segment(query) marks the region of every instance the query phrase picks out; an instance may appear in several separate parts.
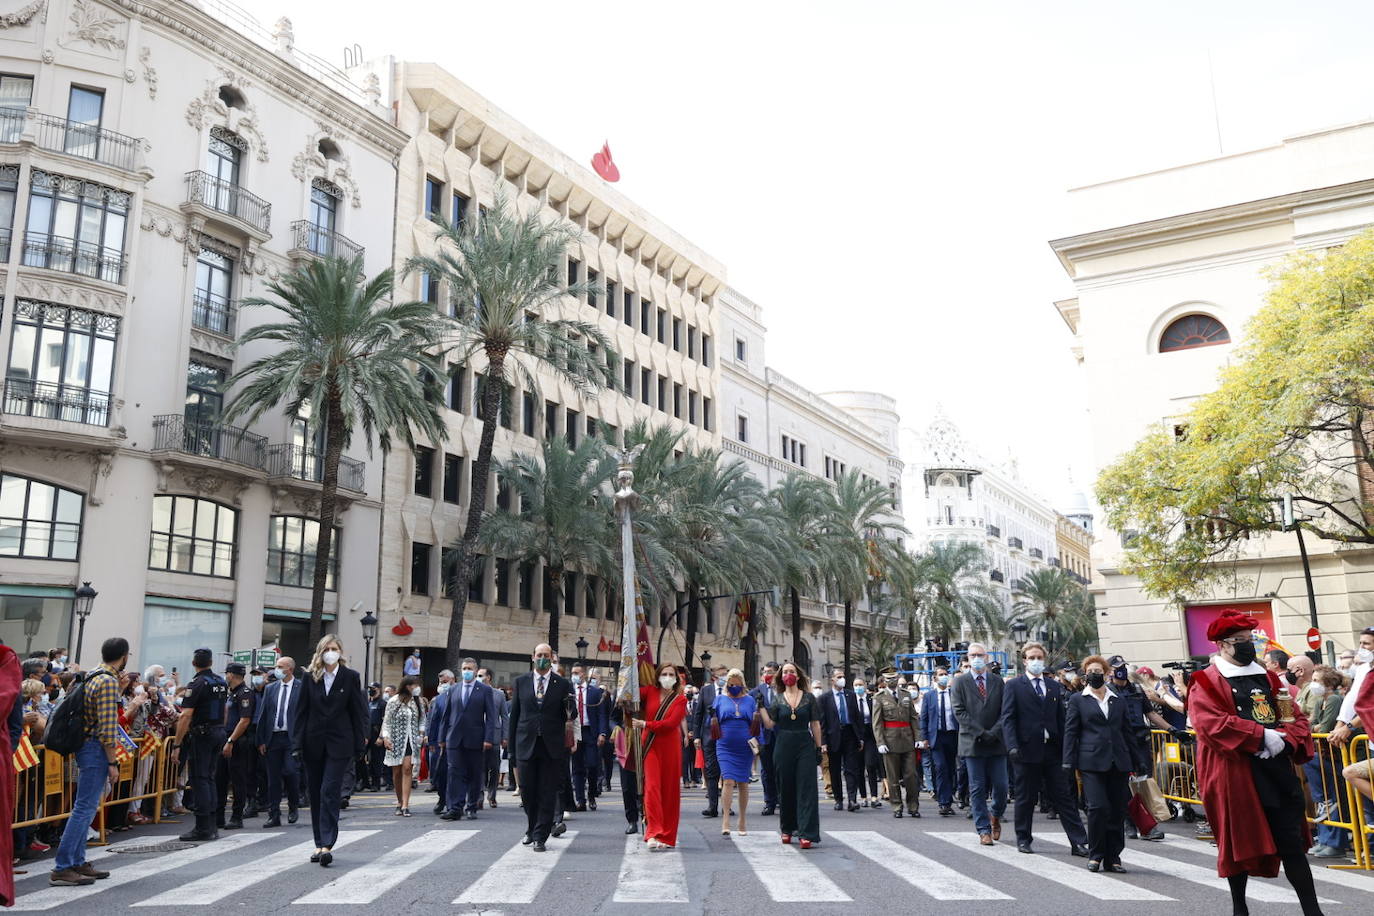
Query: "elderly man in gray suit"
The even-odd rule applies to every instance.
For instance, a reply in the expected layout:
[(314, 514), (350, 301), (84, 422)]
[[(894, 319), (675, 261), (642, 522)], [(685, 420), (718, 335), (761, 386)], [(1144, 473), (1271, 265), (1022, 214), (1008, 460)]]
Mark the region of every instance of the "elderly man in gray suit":
[[(958, 754), (966, 764), (976, 830), (982, 845), (990, 846), (1001, 836), (1001, 823), (1008, 797), (1007, 753), (999, 723), (1002, 706), (1004, 684), (1000, 676), (989, 670), (986, 646), (972, 642), (966, 651), (971, 670), (956, 676), (950, 689), (954, 713), (959, 726)], [(994, 800), (990, 812), (987, 802), (990, 791)]]

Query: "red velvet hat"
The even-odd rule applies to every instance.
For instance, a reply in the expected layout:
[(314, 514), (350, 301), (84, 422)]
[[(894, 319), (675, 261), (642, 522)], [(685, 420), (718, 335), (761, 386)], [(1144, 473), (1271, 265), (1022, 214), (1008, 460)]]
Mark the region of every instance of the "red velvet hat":
[(1232, 610), (1227, 610), (1215, 619), (1208, 627), (1206, 636), (1209, 641), (1218, 641), (1242, 630), (1252, 630), (1258, 627), (1259, 623), (1254, 617)]

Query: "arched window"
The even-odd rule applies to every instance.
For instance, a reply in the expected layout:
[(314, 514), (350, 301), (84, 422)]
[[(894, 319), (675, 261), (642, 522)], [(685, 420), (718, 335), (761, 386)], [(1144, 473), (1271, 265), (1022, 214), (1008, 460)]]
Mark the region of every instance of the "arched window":
[(66, 560), (76, 560), (78, 551), (83, 511), (83, 497), (80, 493), (28, 478), (4, 473), (0, 478), (0, 556)]
[(1191, 314), (1177, 319), (1168, 325), (1160, 337), (1159, 351), (1163, 353), (1229, 343), (1231, 339), (1227, 328), (1217, 319), (1207, 315)]
[(153, 496), (153, 520), (149, 568), (228, 578), (233, 576), (237, 511), (210, 501), (188, 496)]

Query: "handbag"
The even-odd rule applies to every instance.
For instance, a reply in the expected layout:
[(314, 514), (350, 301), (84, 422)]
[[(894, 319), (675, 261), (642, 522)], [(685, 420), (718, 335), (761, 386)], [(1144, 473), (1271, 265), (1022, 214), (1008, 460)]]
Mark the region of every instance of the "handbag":
[(1128, 804), (1128, 815), (1139, 833), (1144, 836), (1157, 828), (1158, 822), (1148, 808), (1139, 795), (1133, 795)]
[(1157, 822), (1168, 821), (1172, 817), (1167, 801), (1163, 796), (1162, 791), (1153, 777), (1144, 777), (1133, 782), (1132, 788), (1135, 796), (1140, 798)]
[(721, 736), (721, 728), (719, 718), (713, 713), (710, 720), (710, 736), (712, 741), (718, 741)]

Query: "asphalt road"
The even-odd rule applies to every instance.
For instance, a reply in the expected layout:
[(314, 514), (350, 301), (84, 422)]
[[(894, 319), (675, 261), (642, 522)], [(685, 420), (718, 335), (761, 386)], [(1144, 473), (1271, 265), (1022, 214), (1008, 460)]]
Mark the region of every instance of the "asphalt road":
[[(259, 818), (213, 842), (172, 850), (158, 847), (186, 827), (168, 824), (118, 835), (114, 845), (91, 851), (93, 861), (113, 875), (87, 888), (52, 888), (46, 883), (50, 856), (26, 864), (29, 874), (17, 876), (17, 910), (56, 910), (66, 914), (107, 913), (132, 907), (150, 915), (184, 913), (197, 906), (281, 913), (300, 903), (405, 911), (417, 907), (457, 912), (548, 912), (552, 906), (590, 913), (633, 913), (651, 904), (675, 913), (744, 913), (782, 902), (790, 913), (889, 912), (928, 914), (1005, 914), (1010, 907), (1051, 912), (1107, 911), (1117, 916), (1231, 913), (1225, 882), (1215, 874), (1214, 850), (1186, 824), (1164, 825), (1170, 836), (1163, 842), (1128, 841), (1124, 875), (1091, 874), (1072, 856), (1057, 822), (1037, 815), (1035, 855), (1018, 854), (1009, 824), (996, 848), (979, 848), (969, 819), (935, 817), (935, 806), (926, 799), (921, 820), (895, 819), (887, 807), (848, 813), (822, 806), (823, 843), (806, 853), (778, 842), (776, 818), (762, 818), (755, 788), (747, 837), (722, 837), (720, 820), (701, 817), (702, 792), (686, 791), (678, 850), (651, 853), (625, 834), (618, 789), (602, 796), (599, 810), (569, 817), (569, 832), (541, 855), (519, 845), (525, 822), (514, 796), (501, 791), (497, 810), (483, 810), (476, 821), (444, 822), (430, 816), (434, 795), (416, 794), (411, 819), (394, 817), (394, 802), (381, 794), (359, 794), (345, 813), (334, 864), (329, 870), (307, 862), (313, 845), (307, 812), (296, 825), (265, 831)], [(1330, 870), (1313, 863), (1326, 913), (1368, 913), (1374, 905), (1374, 873)], [(1251, 881), (1251, 911), (1257, 915), (1296, 913), (1296, 898), (1281, 878)]]

